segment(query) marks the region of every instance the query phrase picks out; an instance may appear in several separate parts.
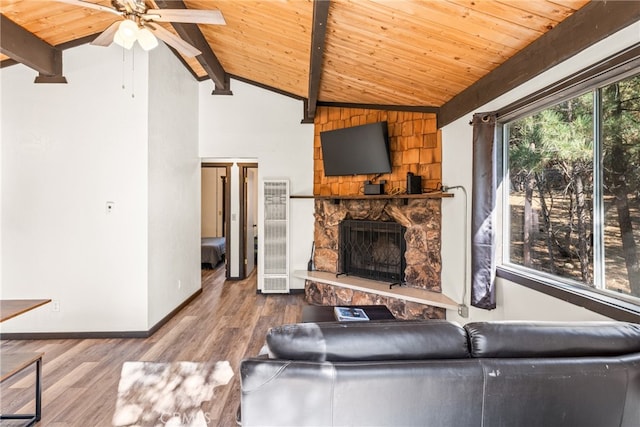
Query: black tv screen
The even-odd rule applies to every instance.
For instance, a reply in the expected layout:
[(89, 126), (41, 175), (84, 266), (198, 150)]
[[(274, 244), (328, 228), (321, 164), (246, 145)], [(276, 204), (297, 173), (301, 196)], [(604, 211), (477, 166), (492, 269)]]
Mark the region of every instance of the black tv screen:
[(328, 131), (320, 132), (321, 144), (325, 176), (361, 175), (391, 173), (391, 163), (388, 136), (388, 128), (387, 121), (374, 123)]

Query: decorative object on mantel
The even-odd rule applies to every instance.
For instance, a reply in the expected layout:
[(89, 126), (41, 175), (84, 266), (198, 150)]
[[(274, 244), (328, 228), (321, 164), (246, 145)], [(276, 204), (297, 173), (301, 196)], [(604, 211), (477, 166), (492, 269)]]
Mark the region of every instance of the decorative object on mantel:
[(113, 426), (174, 426), (207, 427), (209, 419), (208, 414), (204, 413), (201, 408), (202, 402), (211, 400), (213, 396), (213, 389), (217, 386), (228, 384), (233, 376), (233, 372), (228, 361), (222, 361), (215, 363), (178, 362), (170, 363), (162, 363), (135, 361), (123, 363), (118, 390), (116, 409), (112, 420)]
[(407, 172), (407, 185), (406, 190), (407, 194), (422, 194), (422, 177), (418, 175), (415, 175), (411, 172)]

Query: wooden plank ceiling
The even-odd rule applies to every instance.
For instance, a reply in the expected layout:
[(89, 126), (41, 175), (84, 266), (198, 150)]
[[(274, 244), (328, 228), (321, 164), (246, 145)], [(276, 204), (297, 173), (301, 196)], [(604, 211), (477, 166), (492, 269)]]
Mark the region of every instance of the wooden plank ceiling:
[[(439, 107), (490, 72), (586, 4), (589, 0), (330, 0), (317, 97), (318, 102), (410, 106)], [(226, 26), (197, 25), (227, 74), (301, 98), (309, 98), (311, 41), (314, 24), (314, 5), (312, 0), (185, 0), (184, 5), (191, 9), (219, 9), (226, 20)], [(48, 0), (0, 0), (0, 13), (54, 47), (78, 40), (89, 41), (118, 17), (109, 13)], [(196, 59), (183, 59), (198, 79), (208, 79), (206, 71)], [(88, 0), (109, 6), (110, 0)], [(8, 56), (0, 55), (0, 60), (8, 60)], [(148, 0), (147, 4), (154, 7), (155, 3)], [(71, 84), (74, 77), (67, 76)]]

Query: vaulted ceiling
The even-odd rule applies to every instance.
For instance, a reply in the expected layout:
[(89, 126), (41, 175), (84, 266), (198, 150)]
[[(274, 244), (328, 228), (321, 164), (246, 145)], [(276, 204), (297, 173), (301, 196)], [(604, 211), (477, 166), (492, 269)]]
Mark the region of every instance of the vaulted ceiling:
[[(578, 37), (589, 39), (590, 26), (606, 26), (609, 33), (634, 20), (634, 2), (592, 2), (585, 0), (318, 0), (188, 0), (182, 1), (146, 0), (147, 6), (154, 8), (212, 9), (221, 11), (227, 25), (162, 24), (204, 52), (200, 57), (180, 58), (198, 80), (213, 79), (217, 93), (230, 94), (229, 77), (239, 79), (307, 101), (305, 115), (312, 119), (316, 105), (347, 104), (390, 106), (437, 111), (446, 106), (456, 107), (449, 120), (458, 112), (457, 104), (481, 102), (470, 91), (483, 82), (493, 88), (491, 73), (511, 60), (516, 62), (511, 80), (530, 77), (528, 70), (555, 65), (567, 51), (598, 40), (577, 41), (552, 58), (546, 57), (558, 40), (548, 36), (545, 44), (540, 44), (545, 35), (576, 14), (559, 37)], [(16, 60), (34, 68), (44, 76), (58, 73), (36, 68), (30, 53), (41, 42), (55, 51), (90, 41), (119, 17), (106, 12), (51, 0), (0, 0), (1, 23), (0, 60), (4, 67)], [(110, 0), (87, 0), (110, 7)], [(17, 32), (7, 32), (10, 25), (17, 24)], [(529, 66), (521, 58), (528, 51)], [(515, 82), (503, 81), (506, 86)]]

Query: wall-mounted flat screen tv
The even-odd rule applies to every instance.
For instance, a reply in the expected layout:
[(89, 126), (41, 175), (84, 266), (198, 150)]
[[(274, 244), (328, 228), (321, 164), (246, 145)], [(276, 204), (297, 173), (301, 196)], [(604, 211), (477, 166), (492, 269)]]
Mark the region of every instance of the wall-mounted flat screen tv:
[(327, 131), (320, 133), (324, 170), (326, 176), (364, 175), (390, 173), (392, 169), (389, 146), (387, 121)]

